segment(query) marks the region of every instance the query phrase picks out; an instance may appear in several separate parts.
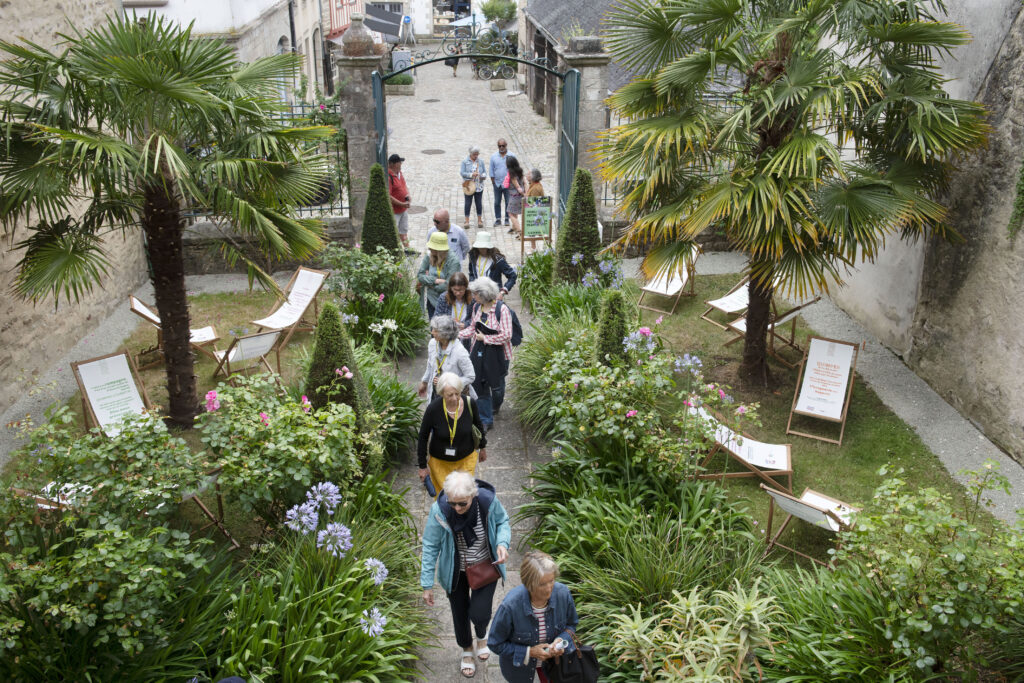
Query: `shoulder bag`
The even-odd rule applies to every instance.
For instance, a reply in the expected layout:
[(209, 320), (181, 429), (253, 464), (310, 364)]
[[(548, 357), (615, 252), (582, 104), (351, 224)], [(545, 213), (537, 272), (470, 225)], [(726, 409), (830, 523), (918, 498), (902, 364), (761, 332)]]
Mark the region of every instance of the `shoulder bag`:
[(576, 649), (571, 652), (543, 662), (543, 669), (551, 683), (594, 683), (600, 679), (600, 667), (595, 653), (592, 646), (582, 644), (577, 638), (574, 632), (570, 632)]

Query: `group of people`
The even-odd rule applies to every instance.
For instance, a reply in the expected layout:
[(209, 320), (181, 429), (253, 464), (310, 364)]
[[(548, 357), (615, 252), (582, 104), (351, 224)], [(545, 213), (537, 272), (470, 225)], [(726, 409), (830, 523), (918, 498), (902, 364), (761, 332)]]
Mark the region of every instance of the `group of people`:
[(464, 210), (465, 226), (470, 226), (471, 210), (474, 204), (478, 228), (483, 229), (482, 208), (484, 190), (488, 179), (493, 189), (494, 201), (494, 228), (502, 227), (502, 206), (504, 202), (504, 226), (508, 227), (508, 232), (522, 238), (521, 216), (524, 196), (544, 196), (545, 192), (541, 184), (542, 176), (540, 171), (534, 167), (526, 178), (524, 170), (515, 156), (509, 153), (506, 140), (500, 138), (497, 142), (497, 150), (490, 158), (488, 165), (480, 157), (481, 149), (474, 145), (469, 148), (467, 157), (460, 164), (460, 174), (465, 197)]
[(548, 682), (543, 663), (575, 650), (574, 634), (579, 619), (568, 587), (556, 581), (559, 568), (549, 555), (536, 551), (526, 552), (520, 567), (521, 584), (508, 592), (491, 621), (494, 594), (498, 580), (507, 580), (506, 566), (511, 542), (511, 528), (509, 517), (490, 484), (473, 478), (468, 472), (455, 469), (444, 478), (443, 489), (431, 507), (424, 531), (420, 582), (425, 603), (434, 606), (433, 588), (436, 580), (448, 595), (456, 641), (460, 648), (459, 667), (463, 677), (475, 676), (476, 660), (485, 661), (493, 654), (498, 655), (502, 676), (511, 683), (531, 683), (537, 675), (542, 683)]

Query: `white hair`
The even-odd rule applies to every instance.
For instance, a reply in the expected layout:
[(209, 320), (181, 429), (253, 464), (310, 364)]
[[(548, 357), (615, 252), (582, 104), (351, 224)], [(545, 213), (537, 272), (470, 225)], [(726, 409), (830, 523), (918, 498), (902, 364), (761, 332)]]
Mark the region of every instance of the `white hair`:
[(443, 372), (438, 378), (435, 390), (438, 396), (442, 395), (445, 388), (452, 387), (459, 393), (461, 393), (464, 387), (462, 379), (456, 374), (452, 372)]
[(474, 154), (474, 153), (479, 154), (481, 150), (479, 146), (473, 145), (474, 146), (470, 146), (468, 152), (470, 156)]
[(445, 340), (450, 342), (457, 337), (457, 331), (455, 323), (451, 316), (447, 315), (438, 315), (431, 319), (430, 324), (430, 328), (435, 331)]
[(479, 277), (469, 284), (469, 289), (477, 298), (487, 302), (491, 302), (496, 300), (499, 292), (497, 284), (493, 280), (488, 277)]
[(472, 498), (478, 494), (478, 487), (475, 480), (472, 475), (467, 472), (460, 470), (456, 470), (447, 475), (443, 483), (443, 489), (448, 499), (465, 497)]

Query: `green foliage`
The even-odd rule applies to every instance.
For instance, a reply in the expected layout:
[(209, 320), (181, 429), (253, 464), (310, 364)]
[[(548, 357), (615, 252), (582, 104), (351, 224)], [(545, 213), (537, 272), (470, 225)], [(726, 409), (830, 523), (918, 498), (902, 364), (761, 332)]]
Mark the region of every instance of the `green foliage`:
[[(231, 610), (218, 651), (217, 678), (233, 675), (271, 680), (409, 681), (414, 677), (415, 650), (429, 637), (426, 620), (416, 601), (419, 568), (414, 527), (399, 498), (381, 477), (370, 477), (354, 489), (342, 489), (344, 503), (328, 521), (346, 524), (352, 533), (352, 547), (340, 558), (318, 547), (317, 532), (290, 536), (283, 544), (256, 563), (244, 587), (233, 596)], [(376, 607), (387, 620), (382, 633), (375, 636), (365, 632), (360, 622)], [(364, 562), (371, 558), (383, 561), (388, 573), (382, 584), (376, 585)], [(383, 500), (383, 506), (371, 504)]]
[(374, 164), (370, 170), (367, 200), (362, 228), (361, 241), (362, 248), (365, 253), (373, 255), (377, 253), (377, 248), (382, 247), (397, 255), (402, 253), (402, 247), (399, 238), (390, 199), (385, 171), (380, 164)]
[(497, 21), (503, 23), (511, 22), (516, 17), (516, 4), (510, 0), (488, 0), (481, 5), (481, 10), (485, 18), (489, 22)]
[(356, 363), (351, 339), (335, 305), (329, 303), (324, 305), (317, 324), (314, 341), (314, 349), (305, 384), (309, 401), (314, 408), (321, 408), (333, 402), (342, 403), (351, 407), (359, 423), (370, 408), (369, 395)]
[(597, 254), (601, 247), (597, 224), (597, 211), (590, 171), (579, 167), (575, 174), (567, 203), (566, 214), (559, 228), (556, 250), (556, 262), (554, 272), (554, 279), (561, 282), (574, 283), (581, 282), (585, 273), (597, 267)]
[(373, 254), (365, 250), (350, 249), (341, 245), (332, 244), (325, 249), (321, 256), (323, 261), (332, 273), (326, 284), (329, 290), (347, 301), (358, 299), (366, 301), (376, 301), (380, 294), (389, 295), (410, 291), (411, 283), (402, 256), (379, 246)]
[(601, 363), (615, 364), (626, 360), (627, 355), (623, 343), (629, 331), (629, 325), (626, 315), (626, 303), (621, 290), (606, 290), (603, 296), (599, 316), (596, 355), (596, 362)]
[(520, 294), (525, 305), (535, 312), (538, 310), (538, 305), (552, 285), (555, 256), (554, 251), (548, 248), (528, 254), (519, 270), (517, 282)]
[(255, 512), (269, 524), (281, 520), (285, 509), (299, 499), (313, 482), (327, 479), (343, 487), (359, 477), (362, 468), (357, 453), (358, 438), (354, 413), (349, 406), (333, 401), (316, 410), (307, 404), (282, 395), (273, 379), (265, 375), (236, 379), (236, 386), (220, 385), (216, 394), (221, 406), (196, 418), (202, 428), (202, 440), (213, 452), (221, 469), (218, 482), (226, 498), (239, 501), (246, 509)]
[(424, 317), (422, 307), (417, 296), (403, 291), (386, 297), (382, 302), (378, 299), (353, 299), (345, 302), (345, 314), (348, 318), (348, 327), (356, 343), (370, 345), (390, 356), (414, 356), (429, 338), (429, 323)]
[(411, 443), (415, 439), (421, 420), (421, 402), (413, 388), (394, 374), (393, 367), (373, 346), (361, 345), (356, 348), (356, 360), (362, 374), (366, 381), (374, 410), (381, 417), (384, 453), (390, 458), (396, 459), (407, 454)]
[(408, 73), (403, 73), (389, 78), (386, 82), (387, 85), (413, 85), (414, 83), (413, 76)]

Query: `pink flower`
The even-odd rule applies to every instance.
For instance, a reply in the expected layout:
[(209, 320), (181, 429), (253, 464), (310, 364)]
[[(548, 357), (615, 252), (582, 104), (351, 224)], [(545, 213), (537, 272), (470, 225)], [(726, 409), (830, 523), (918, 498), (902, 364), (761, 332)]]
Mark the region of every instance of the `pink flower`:
[(319, 106), (320, 111), (324, 111), (325, 109), (325, 105), (321, 103)]
[(217, 410), (221, 407), (217, 395), (217, 391), (209, 391), (206, 395), (206, 408), (207, 412), (212, 412)]
[(631, 418), (637, 415), (638, 411), (634, 409), (627, 412), (626, 415), (627, 418)]
[(304, 412), (309, 413), (311, 408), (311, 405), (306, 395), (301, 396), (301, 402), (302, 408)]
[(736, 413), (739, 415), (743, 415), (747, 412), (747, 408), (746, 407), (741, 405), (736, 409)]
[(685, 405), (688, 407), (692, 408), (693, 407), (693, 403), (692, 402), (688, 400), (684, 400), (683, 403)]
[(267, 413), (260, 411), (259, 416), (261, 421), (264, 426), (269, 426), (269, 417)]
[(664, 316), (659, 316), (655, 321), (654, 325), (658, 325), (662, 324)]
[(382, 304), (385, 299), (385, 297), (384, 293), (381, 293), (378, 298), (378, 302)]
[(643, 336), (648, 337), (652, 336), (653, 333), (651, 329), (647, 327), (641, 327), (637, 332)]
[(336, 370), (336, 374), (340, 377), (347, 379), (353, 379), (353, 374), (346, 366), (342, 366), (342, 368)]
[(356, 242), (354, 246), (355, 249), (359, 249), (360, 247), (360, 243)]
[(718, 391), (720, 398), (724, 400), (726, 396), (725, 391), (719, 388)]
[(579, 387), (578, 383), (573, 383), (574, 389), (578, 389)]

